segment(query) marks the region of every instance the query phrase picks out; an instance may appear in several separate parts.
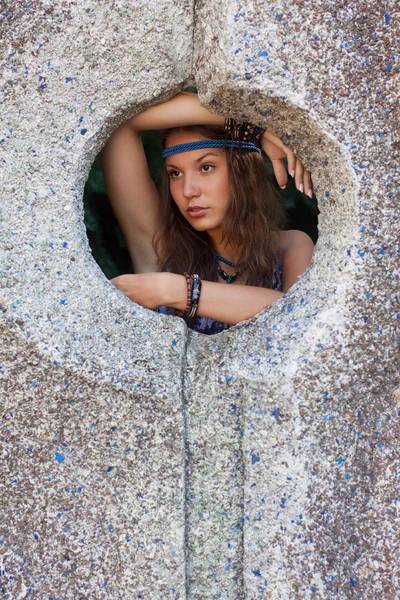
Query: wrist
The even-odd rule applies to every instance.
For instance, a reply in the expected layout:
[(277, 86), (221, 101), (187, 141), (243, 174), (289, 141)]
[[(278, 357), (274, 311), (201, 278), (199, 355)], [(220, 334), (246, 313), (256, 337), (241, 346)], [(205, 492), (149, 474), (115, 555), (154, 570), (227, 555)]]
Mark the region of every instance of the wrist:
[(165, 273), (166, 277), (166, 284), (164, 287), (164, 296), (163, 305), (180, 310), (185, 310), (187, 303), (187, 285), (185, 276), (173, 273)]

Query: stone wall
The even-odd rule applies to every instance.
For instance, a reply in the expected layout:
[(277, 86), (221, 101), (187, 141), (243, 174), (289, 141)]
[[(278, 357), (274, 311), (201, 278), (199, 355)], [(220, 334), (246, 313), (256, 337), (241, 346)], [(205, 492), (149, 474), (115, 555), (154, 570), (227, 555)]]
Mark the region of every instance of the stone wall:
[[(34, 2), (13, 1), (0, 16), (2, 42), (0, 263), (2, 476), (1, 481), (1, 586), (4, 598), (193, 599), (399, 598), (398, 489), (400, 391), (398, 373), (398, 234), (399, 78), (396, 40), (400, 17), (394, 2), (305, 2), (173, 1)], [(208, 337), (187, 330), (181, 320), (152, 313), (130, 302), (108, 283), (91, 256), (83, 224), (82, 193), (92, 161), (114, 128), (137, 111), (174, 95), (189, 82), (196, 82), (203, 103), (216, 112), (258, 120), (283, 136), (313, 172), (320, 209), (320, 236), (311, 266), (285, 296), (264, 312), (220, 335)]]

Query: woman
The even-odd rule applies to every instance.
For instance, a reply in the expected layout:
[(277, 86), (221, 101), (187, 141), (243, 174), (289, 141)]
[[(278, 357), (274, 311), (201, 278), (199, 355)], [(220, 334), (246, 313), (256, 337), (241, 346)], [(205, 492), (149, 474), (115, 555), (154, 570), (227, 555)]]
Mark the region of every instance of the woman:
[[(255, 315), (281, 297), (296, 281), (310, 263), (314, 244), (307, 234), (296, 230), (282, 231), (278, 228), (284, 221), (274, 189), (268, 178), (261, 153), (260, 146), (271, 159), (278, 184), (285, 188), (288, 176), (281, 160), (287, 157), (290, 174), (295, 178), (297, 188), (312, 197), (313, 190), (310, 173), (276, 135), (247, 124), (239, 127), (231, 120), (211, 113), (201, 105), (196, 94), (182, 92), (169, 101), (147, 109), (120, 126), (112, 135), (101, 152), (101, 162), (107, 190), (114, 212), (121, 227), (132, 259), (135, 274), (122, 275), (111, 280), (116, 287), (132, 300), (147, 308), (182, 316), (190, 328), (203, 333), (217, 333)], [(140, 131), (166, 129), (164, 140), (165, 173), (160, 197), (150, 176), (141, 140)]]

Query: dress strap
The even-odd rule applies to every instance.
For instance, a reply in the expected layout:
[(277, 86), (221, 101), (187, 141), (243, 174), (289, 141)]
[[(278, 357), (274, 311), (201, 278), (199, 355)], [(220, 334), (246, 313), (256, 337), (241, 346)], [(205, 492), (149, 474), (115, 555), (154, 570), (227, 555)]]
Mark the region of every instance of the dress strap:
[(282, 274), (282, 264), (279, 259), (275, 251), (273, 251), (273, 255), (276, 261), (277, 261), (279, 273)]

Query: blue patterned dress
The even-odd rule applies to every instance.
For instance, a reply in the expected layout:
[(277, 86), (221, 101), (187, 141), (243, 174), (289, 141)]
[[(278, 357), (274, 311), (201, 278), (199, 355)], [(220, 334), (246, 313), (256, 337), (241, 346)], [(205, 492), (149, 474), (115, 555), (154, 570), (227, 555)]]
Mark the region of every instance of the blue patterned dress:
[[(221, 332), (231, 327), (230, 325), (209, 318), (198, 316), (192, 318), (184, 317), (184, 319), (188, 327), (196, 332), (208, 335), (213, 335)], [(260, 287), (264, 287), (278, 291), (282, 291), (282, 265), (276, 253), (273, 252), (277, 268), (273, 271), (272, 285), (260, 285)], [(175, 315), (175, 309), (169, 307), (161, 306), (155, 311), (164, 314)]]

